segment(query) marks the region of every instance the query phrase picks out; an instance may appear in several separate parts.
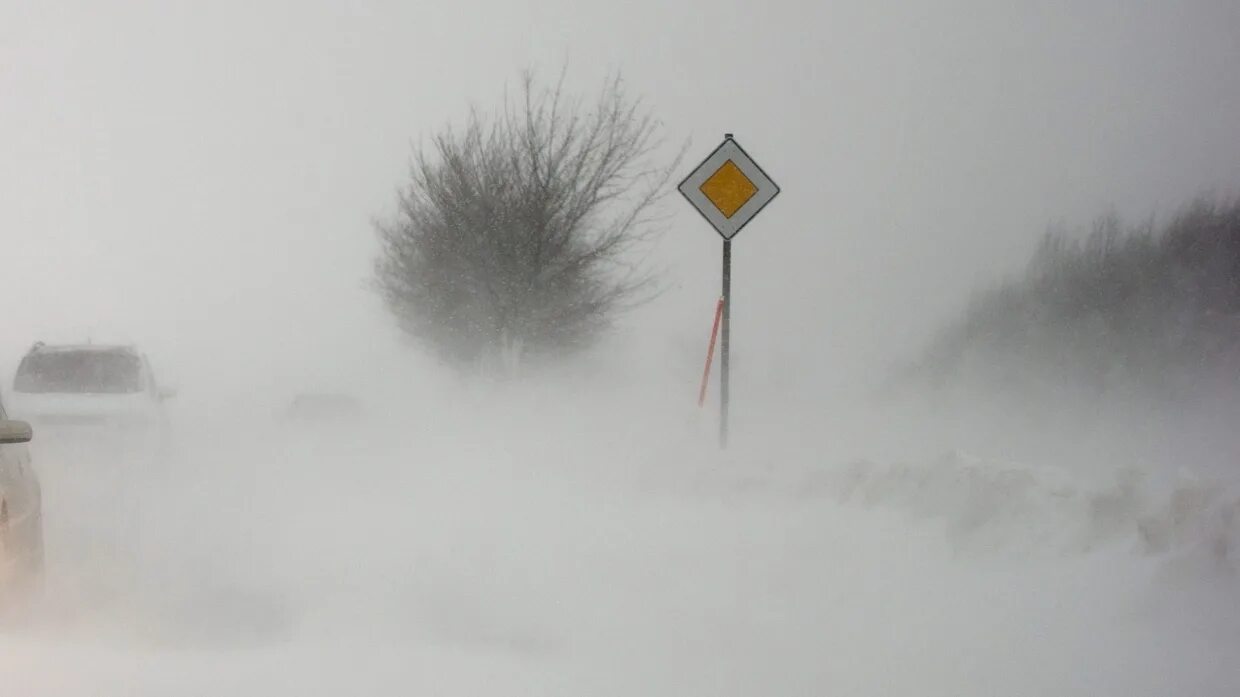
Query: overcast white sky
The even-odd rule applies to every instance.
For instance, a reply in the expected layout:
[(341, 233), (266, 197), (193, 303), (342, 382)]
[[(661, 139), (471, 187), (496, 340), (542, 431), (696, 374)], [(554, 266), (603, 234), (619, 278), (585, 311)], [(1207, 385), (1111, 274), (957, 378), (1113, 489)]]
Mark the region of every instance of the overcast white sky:
[[(0, 2), (0, 235), (3, 240), (5, 313), (0, 352), (8, 364), (35, 338), (119, 334), (141, 341), (180, 380), (342, 380), (357, 362), (391, 354), (395, 336), (365, 286), (374, 245), (370, 220), (389, 211), (413, 141), (463, 114), (470, 103), (492, 104), (525, 66), (555, 71), (567, 59), (574, 85), (591, 85), (618, 68), (664, 120), (670, 140), (693, 139), (686, 171), (730, 130), (783, 188), (783, 194), (736, 241), (736, 342), (751, 376), (810, 370), (827, 382), (842, 379), (872, 358), (891, 359), (910, 349), (976, 284), (1012, 269), (1049, 222), (1082, 223), (1111, 208), (1132, 216), (1165, 213), (1199, 191), (1240, 189), (1240, 3), (1095, 1), (789, 2), (329, 2), (302, 0), (186, 2)], [(670, 293), (632, 321), (646, 339), (696, 366), (717, 287), (718, 240), (695, 213), (676, 198), (674, 225), (658, 259), (672, 268)]]

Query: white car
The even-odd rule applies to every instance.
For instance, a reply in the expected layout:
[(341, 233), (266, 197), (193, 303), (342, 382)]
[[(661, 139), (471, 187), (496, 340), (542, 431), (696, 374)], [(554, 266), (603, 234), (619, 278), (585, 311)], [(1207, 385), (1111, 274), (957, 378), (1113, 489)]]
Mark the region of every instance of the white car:
[(37, 342), (21, 360), (14, 379), (10, 411), (33, 424), (41, 433), (40, 442), (70, 440), (87, 443), (93, 450), (119, 439), (126, 447), (139, 446), (152, 455), (164, 452), (168, 444), (168, 421), (164, 404), (174, 393), (158, 384), (147, 357), (135, 347), (126, 345), (48, 345)]
[(0, 403), (0, 607), (10, 598), (11, 592), (20, 590), (22, 585), (39, 581), (43, 568), (43, 538), (41, 490), (39, 480), (33, 468), (26, 444), (32, 437), (32, 428), (28, 423), (8, 419)]

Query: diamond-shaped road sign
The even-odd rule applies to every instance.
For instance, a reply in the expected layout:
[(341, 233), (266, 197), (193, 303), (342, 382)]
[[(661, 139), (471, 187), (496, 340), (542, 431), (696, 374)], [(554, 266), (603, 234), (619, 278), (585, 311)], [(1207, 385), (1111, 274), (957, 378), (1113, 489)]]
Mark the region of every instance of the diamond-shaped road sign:
[(779, 188), (730, 136), (677, 187), (683, 196), (697, 209), (725, 240), (730, 240), (780, 192)]

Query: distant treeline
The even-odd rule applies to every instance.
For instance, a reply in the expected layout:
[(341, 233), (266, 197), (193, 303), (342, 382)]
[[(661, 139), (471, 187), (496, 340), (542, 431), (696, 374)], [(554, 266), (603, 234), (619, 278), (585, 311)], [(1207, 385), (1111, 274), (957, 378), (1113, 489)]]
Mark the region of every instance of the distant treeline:
[(1086, 235), (1058, 231), (1046, 234), (1023, 275), (977, 293), (959, 321), (944, 330), (933, 343), (917, 371), (939, 384), (978, 380), (1018, 392), (1046, 387), (1082, 389), (1095, 394), (1138, 391), (1162, 398), (1191, 397), (1204, 391), (1240, 385), (1240, 200), (1198, 199), (1165, 223), (1124, 224), (1116, 215), (1101, 218)]

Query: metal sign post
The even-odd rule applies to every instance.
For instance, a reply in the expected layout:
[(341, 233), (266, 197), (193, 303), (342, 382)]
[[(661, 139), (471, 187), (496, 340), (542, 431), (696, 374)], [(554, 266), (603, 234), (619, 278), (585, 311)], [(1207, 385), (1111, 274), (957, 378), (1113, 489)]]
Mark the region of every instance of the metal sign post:
[(726, 448), (728, 436), (730, 385), (730, 326), (731, 292), (731, 240), (726, 238), (723, 242), (722, 290), (723, 308), (721, 331), (720, 376), (720, 409), (719, 440), (721, 448)]
[(722, 295), (723, 299), (720, 354), (720, 447), (726, 447), (729, 433), (730, 371), (731, 264), (731, 239), (780, 192), (779, 188), (736, 142), (729, 132), (721, 143), (677, 188), (693, 207), (713, 226), (723, 239)]

